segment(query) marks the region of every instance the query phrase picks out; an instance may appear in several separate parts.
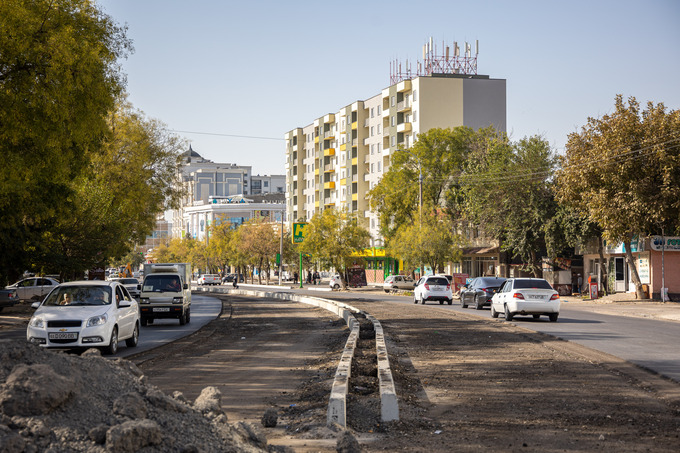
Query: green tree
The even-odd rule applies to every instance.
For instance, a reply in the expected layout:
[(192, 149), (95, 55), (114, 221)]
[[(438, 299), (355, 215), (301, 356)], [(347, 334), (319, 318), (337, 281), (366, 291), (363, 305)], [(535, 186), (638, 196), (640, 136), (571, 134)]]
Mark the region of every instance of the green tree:
[(485, 146), (478, 147), (470, 154), (465, 177), (460, 180), (465, 187), (465, 203), (467, 216), (475, 224), (483, 227), (485, 234), (500, 240), (503, 249), (522, 258), (528, 270), (538, 277), (542, 274), (541, 268), (542, 254), (546, 249), (547, 220), (553, 218), (556, 208), (556, 203), (553, 196), (551, 179), (556, 163), (555, 158), (547, 141), (540, 137), (534, 136), (512, 143), (502, 139), (484, 140)]
[(262, 273), (266, 273), (267, 284), (269, 279), (269, 264), (278, 252), (280, 248), (279, 236), (271, 223), (266, 223), (256, 219), (253, 219), (240, 227), (241, 232), (240, 239), (240, 247), (245, 255), (248, 257), (249, 264), (258, 269), (258, 281), (261, 285)]
[(663, 104), (648, 103), (643, 111), (634, 97), (629, 97), (627, 106), (621, 95), (616, 95), (614, 112), (599, 119), (590, 118), (580, 132), (570, 134), (560, 170), (557, 175), (557, 196), (560, 202), (567, 204), (584, 213), (602, 229), (603, 236), (607, 241), (625, 244), (626, 258), (638, 298), (645, 297), (630, 246), (634, 236), (671, 232), (680, 233), (680, 110), (667, 111)]
[(117, 64), (132, 48), (123, 28), (118, 26), (89, 0), (65, 0), (56, 2), (48, 0), (3, 0), (0, 4), (0, 152), (4, 160), (0, 173), (0, 241), (4, 245), (0, 260), (0, 279), (13, 278), (19, 272), (32, 264), (33, 255), (45, 233), (50, 231), (58, 219), (70, 215), (62, 200), (78, 193), (70, 182), (84, 170), (93, 154), (99, 153), (101, 140), (108, 134), (107, 113), (113, 110), (115, 100), (124, 90), (125, 79)]
[[(423, 216), (422, 221), (419, 217), (413, 224), (405, 224), (398, 228), (394, 236), (388, 243), (388, 251), (391, 255), (399, 257), (404, 260), (406, 268), (411, 270), (426, 264), (435, 272), (443, 272), (443, 267), (447, 262), (459, 260), (461, 256), (460, 245), (460, 238), (453, 233), (449, 222), (447, 222), (443, 215), (428, 214)], [(419, 274), (423, 275), (423, 268)]]
[[(372, 209), (379, 214), (381, 233), (388, 241), (401, 226), (413, 223), (420, 211), (420, 189), (419, 178), (422, 173), (422, 204), (429, 207), (430, 212), (445, 206), (447, 195), (454, 185), (463, 165), (470, 141), (474, 135), (474, 131), (466, 127), (459, 127), (452, 129), (435, 128), (419, 135), (413, 147), (396, 151), (391, 157), (390, 167), (381, 180), (368, 194)], [(447, 211), (451, 216), (456, 214)]]
[(370, 242), (370, 234), (363, 226), (359, 225), (358, 219), (343, 209), (326, 209), (319, 213), (315, 214), (307, 225), (305, 240), (300, 245), (300, 250), (304, 253), (308, 253), (324, 266), (335, 269), (341, 276), (342, 287), (346, 289), (347, 283), (345, 276), (348, 264), (353, 253), (367, 247)]

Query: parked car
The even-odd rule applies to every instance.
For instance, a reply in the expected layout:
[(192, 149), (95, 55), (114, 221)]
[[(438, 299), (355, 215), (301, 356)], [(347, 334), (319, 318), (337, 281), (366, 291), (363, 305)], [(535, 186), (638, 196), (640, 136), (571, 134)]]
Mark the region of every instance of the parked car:
[[(236, 278), (237, 278), (237, 274), (233, 273), (231, 273), (226, 275), (222, 278), (222, 282), (223, 284), (228, 283), (233, 283)], [(240, 274), (238, 278), (240, 279), (237, 282), (245, 282), (245, 280), (243, 274)]]
[(18, 298), (16, 289), (0, 289), (0, 311), (6, 307), (11, 307), (15, 305), (15, 304), (19, 302), (19, 298)]
[(414, 303), (418, 303), (425, 304), (425, 302), (430, 300), (439, 301), (440, 305), (446, 302), (451, 306), (453, 299), (451, 285), (446, 277), (431, 275), (420, 278), (415, 287), (414, 292)]
[(198, 278), (197, 283), (199, 285), (217, 285), (221, 284), (221, 278), (216, 274), (203, 274)]
[(338, 274), (330, 278), (329, 285), (332, 289), (340, 289), (342, 285), (341, 280), (341, 278), (339, 274)]
[(12, 289), (16, 290), (16, 293), (19, 300), (24, 301), (32, 300), (35, 301), (40, 301), (55, 287), (60, 284), (58, 281), (51, 278), (41, 277), (32, 277), (28, 278), (25, 278), (11, 285), (6, 287), (6, 289)]
[(415, 281), (410, 276), (398, 275), (394, 275), (387, 277), (383, 285), (384, 291), (387, 293), (394, 290), (413, 290), (415, 287)]
[(473, 279), (470, 283), (461, 288), (460, 293), (460, 299), (462, 308), (467, 308), (468, 305), (473, 305), (477, 310), (481, 310), (485, 306), (490, 305), (492, 296), (497, 292), (506, 280), (505, 278), (493, 277), (478, 277)]
[(116, 280), (123, 285), (127, 289), (131, 296), (138, 300), (140, 296), (141, 290), (137, 287), (140, 285), (140, 281), (136, 278), (121, 278)]
[(119, 282), (95, 281), (77, 281), (62, 284), (53, 289), (43, 301), (34, 303), (35, 313), (31, 318), (27, 330), (27, 340), (42, 347), (65, 349), (99, 347), (107, 354), (117, 354), (119, 341), (125, 340), (127, 347), (135, 347), (138, 343), (140, 327), (139, 306), (124, 286)]
[(506, 281), (498, 292), (492, 297), (491, 308), (491, 316), (496, 319), (500, 313), (504, 313), (505, 319), (510, 321), (517, 315), (531, 315), (536, 319), (546, 314), (551, 322), (556, 322), (559, 316), (560, 304), (560, 296), (546, 280), (539, 278), (511, 278)]

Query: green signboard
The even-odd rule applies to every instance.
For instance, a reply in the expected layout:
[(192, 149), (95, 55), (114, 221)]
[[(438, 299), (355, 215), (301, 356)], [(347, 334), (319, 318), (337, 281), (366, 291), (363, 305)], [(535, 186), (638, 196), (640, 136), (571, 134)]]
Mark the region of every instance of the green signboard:
[(307, 223), (293, 223), (293, 227), (292, 242), (295, 243), (301, 243), (304, 241)]

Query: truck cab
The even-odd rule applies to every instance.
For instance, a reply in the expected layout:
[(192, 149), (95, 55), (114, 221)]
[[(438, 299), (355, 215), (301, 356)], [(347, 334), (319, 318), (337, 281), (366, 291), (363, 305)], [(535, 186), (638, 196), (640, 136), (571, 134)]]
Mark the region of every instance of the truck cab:
[(156, 263), (144, 265), (144, 282), (139, 286), (140, 292), (140, 316), (142, 326), (153, 323), (154, 319), (173, 318), (178, 319), (180, 325), (184, 325), (190, 321), (191, 296), (190, 279), (190, 265), (186, 263)]

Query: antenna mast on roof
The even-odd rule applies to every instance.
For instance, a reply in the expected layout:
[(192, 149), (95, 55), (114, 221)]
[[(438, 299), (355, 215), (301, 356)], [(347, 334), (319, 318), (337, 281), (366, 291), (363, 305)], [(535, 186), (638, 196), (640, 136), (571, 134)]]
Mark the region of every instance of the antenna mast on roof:
[(462, 56), (457, 42), (453, 42), (453, 53), (451, 54), (449, 46), (442, 42), (441, 54), (438, 52), (431, 36), (428, 41), (423, 45), (422, 52), (422, 60), (416, 62), (416, 72), (413, 72), (411, 63), (406, 59), (403, 70), (400, 62), (396, 60), (390, 62), (390, 85), (417, 77), (424, 76), (430, 76), (434, 74), (460, 74), (477, 75), (477, 63), (479, 48), (479, 43), (476, 39), (475, 46), (475, 52), (473, 56), (472, 51), (471, 43), (465, 42)]

